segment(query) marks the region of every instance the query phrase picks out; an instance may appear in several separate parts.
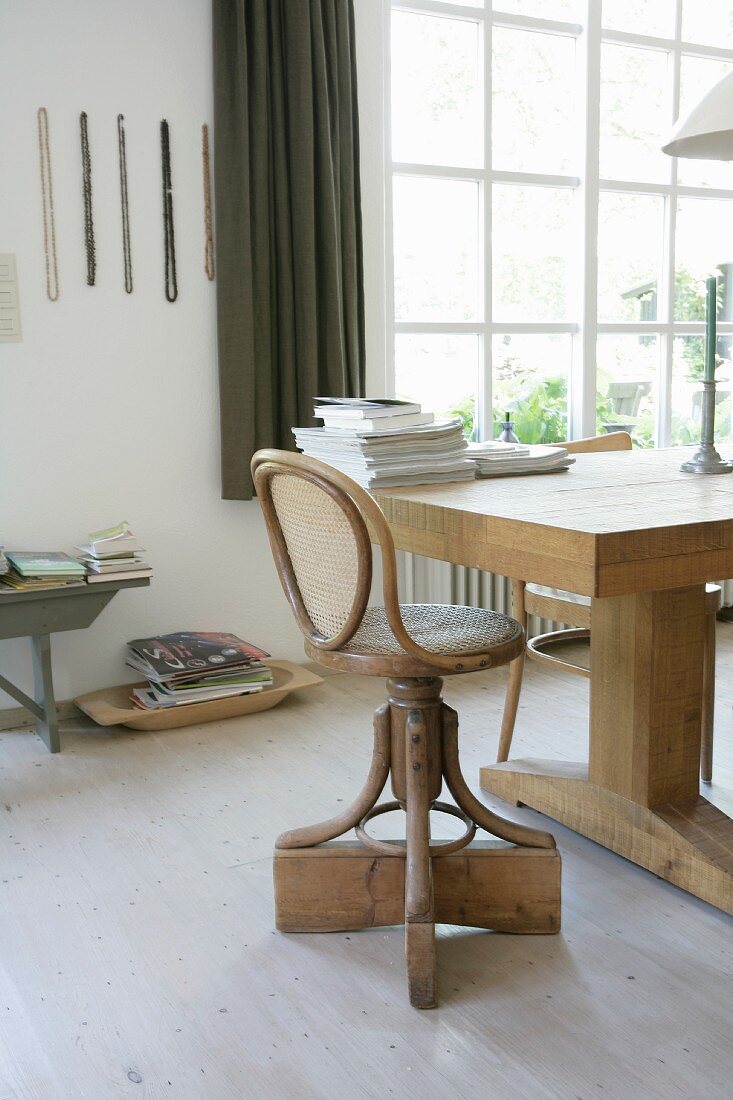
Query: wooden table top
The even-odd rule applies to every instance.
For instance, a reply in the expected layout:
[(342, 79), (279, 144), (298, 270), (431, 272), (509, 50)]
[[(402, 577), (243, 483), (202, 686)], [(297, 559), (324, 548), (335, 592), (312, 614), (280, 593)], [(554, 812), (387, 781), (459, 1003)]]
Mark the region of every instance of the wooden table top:
[(677, 587), (733, 576), (733, 475), (710, 476), (683, 474), (678, 468), (690, 449), (666, 449), (577, 455), (576, 464), (563, 474), (486, 479), (453, 484), (380, 490), (375, 494), (389, 522), (398, 548), (447, 561), (567, 589), (589, 596), (606, 596)]

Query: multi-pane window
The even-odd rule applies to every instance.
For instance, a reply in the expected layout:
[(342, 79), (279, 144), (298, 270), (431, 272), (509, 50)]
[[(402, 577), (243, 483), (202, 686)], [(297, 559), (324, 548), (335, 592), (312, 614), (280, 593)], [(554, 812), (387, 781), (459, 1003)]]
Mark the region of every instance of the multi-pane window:
[(490, 438), (507, 411), (524, 441), (552, 441), (626, 426), (640, 446), (692, 442), (699, 434), (705, 276), (719, 275), (719, 436), (729, 434), (733, 360), (733, 164), (669, 159), (660, 150), (676, 119), (733, 67), (733, 0), (503, 0), (494, 7), (490, 1), (393, 0), (390, 37), (391, 235), (393, 270), (394, 358), (387, 371), (396, 392), (440, 414), (460, 415), (469, 433)]

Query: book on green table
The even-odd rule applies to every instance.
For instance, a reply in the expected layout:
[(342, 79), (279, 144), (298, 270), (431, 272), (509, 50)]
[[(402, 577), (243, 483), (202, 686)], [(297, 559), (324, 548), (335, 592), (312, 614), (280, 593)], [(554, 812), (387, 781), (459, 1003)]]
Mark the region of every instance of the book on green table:
[(25, 551), (6, 551), (6, 557), (18, 574), (22, 576), (42, 576), (58, 574), (65, 574), (71, 576), (83, 576), (85, 572), (84, 566), (79, 562), (65, 553), (61, 552)]
[(88, 537), (88, 545), (78, 548), (90, 553), (94, 558), (104, 558), (126, 554), (131, 554), (138, 550), (138, 541), (126, 520), (113, 527), (90, 533)]
[(2, 590), (31, 591), (57, 589), (85, 585), (85, 580), (83, 576), (56, 576), (52, 574), (44, 577), (25, 577), (12, 569), (0, 577), (0, 583)]

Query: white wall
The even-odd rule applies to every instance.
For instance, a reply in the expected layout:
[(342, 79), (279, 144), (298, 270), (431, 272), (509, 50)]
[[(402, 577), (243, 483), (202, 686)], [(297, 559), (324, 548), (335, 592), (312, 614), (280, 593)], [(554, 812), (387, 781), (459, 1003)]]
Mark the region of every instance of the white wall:
[[(124, 641), (150, 632), (213, 628), (234, 631), (285, 658), (302, 659), (302, 644), (275, 577), (258, 504), (220, 500), (215, 313), (215, 287), (204, 276), (200, 125), (212, 119), (210, 2), (203, 0), (0, 0), (0, 150), (0, 251), (17, 253), (23, 341), (0, 344), (0, 541), (20, 549), (71, 549), (89, 531), (126, 517), (140, 536), (155, 571), (151, 588), (120, 593), (89, 630), (54, 636), (56, 696), (64, 698), (129, 678), (123, 662)], [(369, 356), (376, 366), (383, 358), (381, 185), (381, 61), (370, 56), (381, 34), (381, 0), (358, 0), (360, 81), (364, 115), (365, 230), (367, 253)], [(61, 292), (55, 305), (45, 298), (36, 119), (37, 106), (49, 108)], [(179, 297), (173, 306), (164, 300), (159, 120), (170, 121)], [(85, 286), (78, 114), (88, 111), (98, 260), (96, 287)], [(116, 130), (116, 113), (126, 115), (134, 290), (128, 297), (123, 291)], [(31, 686), (25, 642), (0, 642), (0, 670), (21, 686)], [(14, 704), (1, 692), (0, 707)]]

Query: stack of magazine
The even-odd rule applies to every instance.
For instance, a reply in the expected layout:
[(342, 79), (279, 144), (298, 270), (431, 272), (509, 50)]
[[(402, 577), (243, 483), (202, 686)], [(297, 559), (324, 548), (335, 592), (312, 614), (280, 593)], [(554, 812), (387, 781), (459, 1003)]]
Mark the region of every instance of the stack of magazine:
[(321, 460), (341, 471), (368, 489), (469, 480), (475, 476), (475, 466), (467, 457), (467, 446), (459, 418), (435, 421), (432, 413), (422, 413), (420, 405), (388, 399), (317, 399), (313, 416), (324, 421), (324, 426), (317, 428), (293, 428), (296, 445), (304, 454)]
[(141, 558), (138, 540), (126, 520), (114, 527), (93, 533), (88, 536), (88, 543), (76, 548), (82, 552), (81, 563), (86, 570), (87, 580), (89, 584), (148, 577), (152, 575), (152, 567)]
[(147, 678), (148, 688), (133, 687), (131, 700), (138, 709), (151, 710), (222, 699), (261, 691), (273, 683), (272, 672), (263, 661), (269, 654), (232, 634), (213, 632), (182, 632), (134, 640), (128, 643), (127, 664)]
[(524, 474), (538, 474), (556, 472), (566, 470), (576, 459), (561, 445), (527, 445), (497, 441), (489, 441), (481, 443), (469, 443), (468, 448), (468, 456), (475, 462), (477, 477), (497, 477)]
[(63, 552), (32, 552), (6, 551), (5, 556), (10, 568), (0, 576), (0, 586), (18, 592), (74, 587), (85, 584), (85, 572), (83, 566)]

